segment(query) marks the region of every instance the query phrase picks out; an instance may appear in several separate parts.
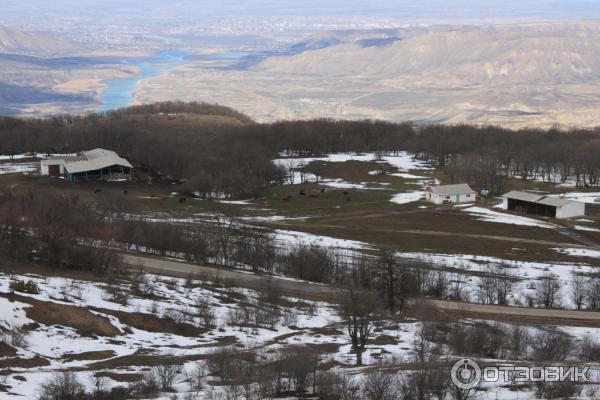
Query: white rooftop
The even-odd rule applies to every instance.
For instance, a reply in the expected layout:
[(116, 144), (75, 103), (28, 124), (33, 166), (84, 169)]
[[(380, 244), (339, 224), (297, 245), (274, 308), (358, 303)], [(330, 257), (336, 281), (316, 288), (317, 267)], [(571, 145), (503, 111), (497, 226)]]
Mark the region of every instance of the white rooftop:
[(70, 173), (76, 173), (101, 169), (116, 165), (129, 168), (133, 168), (133, 166), (125, 159), (117, 155), (114, 151), (98, 148), (92, 150), (83, 152), (79, 155), (75, 156), (59, 157), (51, 159), (54, 161), (61, 161), (64, 165), (65, 170)]
[(431, 186), (430, 188), (433, 193), (444, 196), (447, 196), (463, 194), (469, 194), (475, 191), (467, 184), (455, 184), (453, 185), (449, 185)]

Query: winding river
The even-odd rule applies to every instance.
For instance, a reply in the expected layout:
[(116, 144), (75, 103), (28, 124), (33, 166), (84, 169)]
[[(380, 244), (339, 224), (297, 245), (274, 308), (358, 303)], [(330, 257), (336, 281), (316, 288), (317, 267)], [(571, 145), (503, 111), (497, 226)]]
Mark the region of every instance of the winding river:
[[(141, 72), (137, 75), (127, 78), (114, 79), (102, 81), (102, 83), (105, 87), (100, 96), (103, 105), (96, 111), (101, 112), (127, 107), (133, 104), (134, 100), (133, 94), (137, 88), (140, 81), (157, 76), (176, 67), (187, 63), (186, 58), (192, 53), (184, 50), (166, 50), (147, 57), (135, 58), (124, 60), (121, 62), (135, 67)], [(207, 59), (240, 59), (248, 55), (247, 53), (237, 52), (232, 51), (203, 56)]]
[(105, 87), (100, 96), (103, 105), (97, 111), (102, 112), (129, 106), (133, 103), (133, 93), (141, 80), (151, 78), (185, 63), (185, 57), (191, 53), (179, 50), (168, 50), (146, 57), (124, 60), (123, 63), (134, 66), (141, 72), (133, 77), (108, 80), (102, 82)]

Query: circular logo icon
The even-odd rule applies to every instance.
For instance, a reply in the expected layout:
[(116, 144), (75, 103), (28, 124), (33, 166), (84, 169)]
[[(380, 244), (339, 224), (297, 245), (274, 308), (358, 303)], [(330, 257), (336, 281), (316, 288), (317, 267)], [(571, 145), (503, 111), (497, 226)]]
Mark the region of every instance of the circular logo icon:
[(463, 359), (456, 362), (451, 369), (451, 379), (454, 384), (461, 389), (467, 390), (476, 387), (480, 383), (482, 376), (482, 372), (480, 366), (474, 361), (470, 359)]

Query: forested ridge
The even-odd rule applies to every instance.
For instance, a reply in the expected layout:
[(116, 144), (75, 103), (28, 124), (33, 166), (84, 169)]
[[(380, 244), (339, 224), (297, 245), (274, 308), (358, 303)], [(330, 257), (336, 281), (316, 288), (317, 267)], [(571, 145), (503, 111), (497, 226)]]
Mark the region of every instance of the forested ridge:
[[(111, 149), (132, 161), (139, 170), (185, 181), (189, 190), (205, 195), (217, 193), (234, 198), (254, 196), (262, 187), (283, 182), (286, 174), (270, 162), (282, 153), (291, 156), (313, 156), (336, 152), (387, 152), (408, 151), (446, 171), (457, 180), (465, 180), (474, 186), (498, 192), (503, 191), (507, 178), (538, 179), (556, 182), (572, 179), (580, 186), (598, 186), (600, 177), (600, 130), (573, 130), (569, 131), (529, 129), (515, 131), (494, 127), (479, 127), (464, 125), (448, 126), (440, 125), (416, 126), (410, 123), (397, 124), (380, 121), (345, 121), (329, 120), (285, 121), (268, 124), (256, 123), (246, 116), (226, 107), (197, 103), (173, 103), (167, 102), (84, 116), (56, 116), (45, 119), (0, 118), (0, 154), (19, 154), (27, 152), (68, 153), (99, 147)], [(221, 119), (197, 121), (194, 116), (217, 117)], [(224, 117), (231, 123), (223, 123)]]

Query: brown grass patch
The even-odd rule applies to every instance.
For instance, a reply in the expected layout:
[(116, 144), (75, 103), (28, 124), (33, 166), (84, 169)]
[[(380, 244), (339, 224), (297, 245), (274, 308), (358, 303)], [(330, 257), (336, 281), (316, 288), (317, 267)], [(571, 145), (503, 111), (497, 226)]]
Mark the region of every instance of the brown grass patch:
[(307, 344), (306, 347), (319, 353), (336, 353), (340, 350), (338, 349), (342, 346), (340, 344), (332, 343), (321, 343), (317, 344)]
[(375, 338), (369, 340), (369, 344), (372, 345), (395, 345), (399, 343), (397, 339), (395, 337), (387, 335), (382, 335)]
[(15, 348), (3, 342), (0, 342), (0, 357), (10, 357), (15, 356), (17, 352)]
[(121, 322), (138, 329), (147, 331), (173, 334), (191, 337), (197, 337), (207, 332), (207, 329), (197, 327), (187, 323), (178, 323), (174, 321), (157, 317), (157, 316), (151, 314), (137, 313), (130, 313), (119, 311), (96, 308), (91, 308), (92, 310), (106, 314), (112, 315), (119, 319)]
[(70, 327), (74, 329), (82, 336), (103, 336), (112, 337), (122, 334), (119, 330), (111, 324), (108, 318), (96, 315), (84, 308), (41, 301), (16, 294), (0, 294), (4, 297), (10, 300), (26, 303), (32, 306), (25, 308), (26, 316), (31, 319), (37, 322), (48, 325), (56, 325)]
[(107, 372), (103, 371), (98, 373), (97, 375), (102, 377), (106, 377), (114, 381), (122, 383), (138, 382), (143, 378), (143, 374), (129, 373), (123, 373)]
[(331, 326), (324, 326), (326, 327), (310, 328), (310, 332), (315, 335), (334, 336), (338, 336), (346, 334), (345, 333), (335, 327)]
[(37, 368), (51, 365), (50, 362), (46, 359), (39, 356), (34, 357), (29, 359), (16, 357), (14, 358), (7, 358), (0, 360), (0, 369), (11, 368)]
[[(149, 350), (140, 349), (133, 354), (112, 359), (89, 364), (88, 367), (93, 370), (102, 369), (113, 369), (132, 366), (148, 366), (150, 367), (160, 365), (182, 365), (187, 362), (203, 360), (209, 359), (213, 357), (219, 357), (219, 353), (213, 354), (199, 354), (177, 357), (171, 357), (163, 355), (158, 355)], [(233, 353), (229, 356), (244, 359), (251, 360), (255, 357), (254, 353), (245, 351)]]
[(63, 360), (67, 362), (76, 361), (99, 360), (103, 360), (117, 356), (115, 352), (111, 350), (104, 351), (93, 351), (78, 353), (63, 354)]

